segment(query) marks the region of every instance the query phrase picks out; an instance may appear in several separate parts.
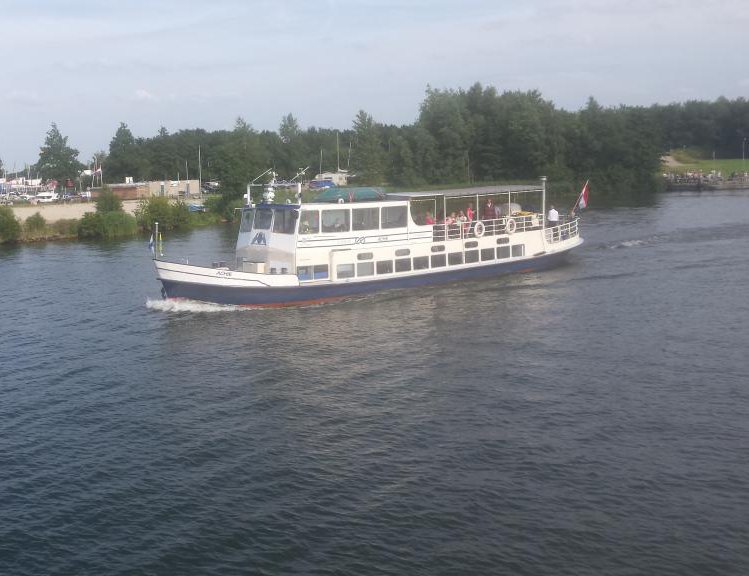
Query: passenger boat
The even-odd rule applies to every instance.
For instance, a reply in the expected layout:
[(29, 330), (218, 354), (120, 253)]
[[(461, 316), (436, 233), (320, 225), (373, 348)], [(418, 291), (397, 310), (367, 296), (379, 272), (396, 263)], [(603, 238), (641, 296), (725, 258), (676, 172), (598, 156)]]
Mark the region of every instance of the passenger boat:
[[(382, 199), (359, 201), (354, 190), (333, 202), (302, 203), (300, 192), (296, 204), (282, 204), (270, 202), (244, 206), (242, 212), (234, 263), (217, 262), (210, 267), (171, 262), (154, 257), (157, 276), (163, 285), (162, 294), (166, 299), (186, 299), (239, 306), (281, 306), (319, 303), (394, 288), (411, 288), (435, 284), (487, 278), (506, 273), (536, 271), (558, 265), (572, 249), (582, 244), (577, 218), (564, 218), (554, 227), (546, 226), (546, 179), (535, 184), (387, 194)], [(452, 222), (444, 216), (469, 210), (469, 205), (475, 213), (474, 220)]]

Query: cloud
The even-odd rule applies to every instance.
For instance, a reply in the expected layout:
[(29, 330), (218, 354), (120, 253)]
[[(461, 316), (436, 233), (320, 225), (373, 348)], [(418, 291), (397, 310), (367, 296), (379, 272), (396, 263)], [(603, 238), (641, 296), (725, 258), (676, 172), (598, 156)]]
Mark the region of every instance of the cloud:
[(3, 99), (10, 104), (29, 107), (40, 107), (45, 103), (36, 91), (20, 90), (16, 89), (3, 93)]
[(159, 100), (157, 96), (148, 91), (144, 89), (140, 88), (135, 91), (133, 98), (135, 101), (142, 102), (155, 102)]

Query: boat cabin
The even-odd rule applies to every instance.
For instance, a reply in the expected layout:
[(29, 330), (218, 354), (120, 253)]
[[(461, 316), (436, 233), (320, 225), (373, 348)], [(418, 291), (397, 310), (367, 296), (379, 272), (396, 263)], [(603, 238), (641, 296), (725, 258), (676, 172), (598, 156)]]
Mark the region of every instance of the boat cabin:
[(296, 275), (300, 282), (350, 279), (372, 275), (428, 269), (444, 265), (459, 265), (483, 262), (492, 259), (523, 256), (543, 250), (542, 234), (535, 240), (528, 237), (520, 244), (518, 233), (544, 229), (544, 188), (535, 186), (494, 187), (386, 194), (382, 200), (356, 201), (356, 194), (348, 194), (332, 202), (317, 202), (301, 204), (261, 204), (244, 207), (236, 247), (236, 271), (275, 275)]

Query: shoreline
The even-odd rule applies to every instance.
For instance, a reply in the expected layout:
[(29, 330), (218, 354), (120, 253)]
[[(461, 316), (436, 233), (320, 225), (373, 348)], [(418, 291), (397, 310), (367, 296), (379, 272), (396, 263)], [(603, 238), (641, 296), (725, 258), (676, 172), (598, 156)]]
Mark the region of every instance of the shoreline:
[[(22, 223), (31, 216), (38, 213), (43, 217), (48, 224), (52, 224), (61, 220), (68, 220), (72, 219), (79, 220), (87, 213), (96, 212), (96, 202), (85, 202), (66, 204), (55, 204), (15, 205), (9, 206), (12, 210), (16, 218)], [(138, 200), (127, 200), (122, 203), (123, 211), (133, 216), (141, 201)]]

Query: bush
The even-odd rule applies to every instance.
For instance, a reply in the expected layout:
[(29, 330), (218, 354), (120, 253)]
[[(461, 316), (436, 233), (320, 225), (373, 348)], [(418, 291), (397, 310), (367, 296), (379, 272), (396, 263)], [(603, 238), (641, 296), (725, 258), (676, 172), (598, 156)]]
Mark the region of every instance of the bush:
[(225, 221), (232, 222), (238, 218), (238, 213), (235, 209), (244, 206), (244, 199), (240, 198), (234, 198), (222, 195), (220, 196), (213, 196), (205, 200), (204, 204), (207, 210), (212, 213), (217, 214)]
[(21, 224), (16, 218), (12, 209), (7, 206), (0, 206), (0, 243), (7, 242), (15, 242), (21, 237)]
[(113, 212), (118, 212), (122, 211), (122, 200), (117, 196), (114, 193), (111, 189), (106, 186), (104, 186), (95, 201), (96, 205), (96, 211), (100, 213)]
[(78, 235), (79, 220), (73, 219), (62, 219), (51, 224), (50, 227), (55, 234), (62, 237), (73, 237)]
[(25, 234), (30, 237), (37, 237), (44, 234), (46, 231), (46, 221), (39, 211), (25, 220), (23, 227)]
[(111, 239), (135, 236), (138, 231), (138, 225), (134, 217), (121, 211), (86, 213), (78, 226), (78, 237), (84, 239)]
[(141, 201), (136, 213), (136, 218), (139, 226), (143, 229), (148, 230), (152, 230), (155, 222), (159, 223), (160, 229), (165, 230), (189, 228), (191, 223), (190, 214), (187, 205), (182, 202), (173, 203), (166, 197), (152, 197)]

